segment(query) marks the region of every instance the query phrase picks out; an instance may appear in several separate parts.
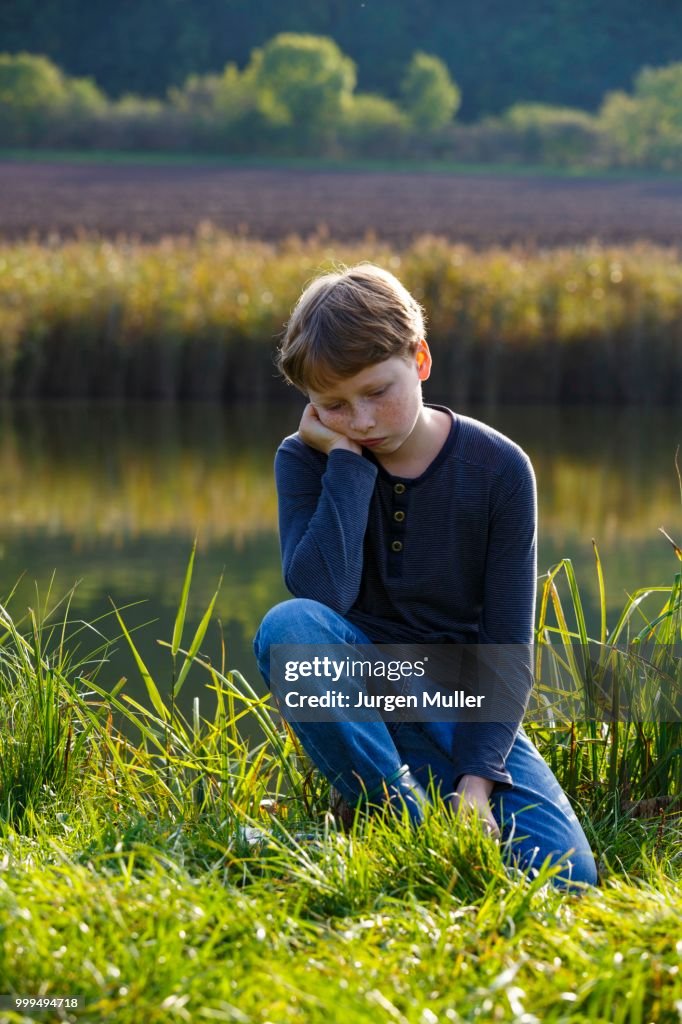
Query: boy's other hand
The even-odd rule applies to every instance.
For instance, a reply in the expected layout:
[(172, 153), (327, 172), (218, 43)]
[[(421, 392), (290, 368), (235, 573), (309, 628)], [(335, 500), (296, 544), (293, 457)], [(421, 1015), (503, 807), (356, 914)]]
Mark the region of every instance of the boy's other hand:
[(489, 798), (495, 784), (490, 780), (471, 775), (464, 775), (460, 780), (455, 791), (449, 798), (453, 810), (464, 814), (468, 811), (475, 810), (486, 833), (496, 839), (500, 839), (500, 830), (490, 807)]
[(335, 449), (344, 449), (362, 455), (361, 447), (344, 435), (335, 432), (326, 427), (321, 421), (313, 405), (309, 403), (305, 408), (299, 425), (298, 434), (302, 441), (312, 447), (326, 454)]

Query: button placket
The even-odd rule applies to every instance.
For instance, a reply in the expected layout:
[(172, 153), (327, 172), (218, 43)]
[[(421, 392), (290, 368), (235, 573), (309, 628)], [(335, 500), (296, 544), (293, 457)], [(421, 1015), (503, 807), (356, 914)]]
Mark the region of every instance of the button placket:
[(401, 576), (402, 572), (405, 530), (409, 495), (407, 485), (401, 482), (396, 482), (392, 488), (392, 499), (390, 525), (388, 531), (388, 575), (394, 577)]

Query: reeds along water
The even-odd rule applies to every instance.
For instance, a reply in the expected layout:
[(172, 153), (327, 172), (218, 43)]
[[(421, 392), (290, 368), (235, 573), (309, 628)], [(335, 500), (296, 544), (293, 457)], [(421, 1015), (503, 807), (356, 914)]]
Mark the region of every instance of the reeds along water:
[(31, 241), (0, 247), (0, 396), (32, 398), (64, 397), (227, 400), (238, 397), (265, 400), (286, 395), (271, 363), (278, 337), (303, 286), (319, 271), (368, 259), (395, 271), (425, 306), (429, 318), (428, 335), (436, 361), (436, 385), (459, 402), (625, 403), (676, 404), (682, 384), (682, 266), (678, 252), (644, 244), (619, 249), (590, 246), (534, 252), (517, 248), (477, 252), (434, 238), (422, 238), (403, 251), (392, 250), (376, 242), (336, 245), (323, 238), (291, 239), (275, 244), (228, 236), (204, 227), (194, 238), (167, 239), (150, 246), (123, 239), (114, 243), (86, 238), (43, 245)]
[[(119, 610), (115, 611), (120, 640), (130, 647), (146, 691), (145, 705), (127, 700), (126, 678), (106, 681), (107, 654), (111, 643), (99, 634), (94, 647), (82, 654), (83, 622), (70, 620), (68, 604), (56, 618), (47, 598), (22, 630), (0, 605), (0, 638), (3, 644), (0, 679), (0, 819), (20, 825), (49, 800), (75, 798), (81, 778), (88, 787), (111, 789), (118, 773), (117, 801), (127, 793), (140, 809), (146, 804), (196, 819), (208, 810), (231, 816), (237, 809), (256, 814), (263, 798), (287, 792), (310, 813), (308, 768), (300, 769), (291, 735), (273, 718), (271, 706), (238, 672), (227, 671), (224, 655), (219, 669), (200, 653), (220, 592), (220, 580), (195, 632), (186, 627), (195, 556), (195, 542), (182, 585), (171, 640), (161, 643), (168, 658), (167, 670), (154, 680)], [(598, 640), (588, 637), (581, 594), (570, 559), (564, 559), (548, 572), (539, 605), (536, 641), (536, 686), (549, 711), (558, 704), (553, 663), (557, 658), (572, 679), (581, 711), (572, 719), (554, 714), (528, 729), (569, 795), (602, 815), (623, 800), (679, 799), (682, 787), (682, 723), (678, 717), (646, 721), (630, 716), (609, 715), (614, 703), (601, 710), (598, 695), (607, 671), (611, 693), (627, 680), (627, 663), (637, 658), (640, 640), (656, 646), (656, 656), (645, 663), (654, 685), (664, 682), (678, 709), (682, 679), (671, 680), (667, 647), (682, 640), (682, 581), (677, 573), (672, 586), (655, 588), (653, 607), (641, 604), (648, 592), (643, 588), (629, 597), (614, 627), (607, 632), (602, 565), (595, 546), (595, 564), (602, 586), (602, 624)], [(181, 713), (177, 700), (190, 671), (199, 671), (210, 681), (209, 710), (195, 696), (191, 719)], [(112, 713), (120, 715), (135, 734), (131, 741), (112, 729)], [(250, 724), (259, 731), (255, 748), (243, 731)], [(620, 643), (625, 657), (611, 663), (611, 649)], [(595, 659), (581, 657), (591, 646)]]

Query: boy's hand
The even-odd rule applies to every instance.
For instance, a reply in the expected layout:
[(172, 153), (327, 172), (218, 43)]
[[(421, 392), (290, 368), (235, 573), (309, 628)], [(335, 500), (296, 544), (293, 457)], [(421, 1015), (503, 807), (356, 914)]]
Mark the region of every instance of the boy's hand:
[(450, 798), (451, 807), (456, 811), (462, 809), (462, 813), (475, 809), (487, 834), (496, 839), (500, 839), (500, 830), (489, 804), (489, 798), (494, 786), (494, 782), (477, 776), (469, 775), (464, 775), (459, 781), (455, 791)]
[(344, 435), (335, 432), (323, 425), (313, 405), (309, 403), (305, 408), (299, 425), (298, 434), (302, 441), (312, 447), (326, 454), (335, 449), (344, 449), (362, 455), (361, 447)]

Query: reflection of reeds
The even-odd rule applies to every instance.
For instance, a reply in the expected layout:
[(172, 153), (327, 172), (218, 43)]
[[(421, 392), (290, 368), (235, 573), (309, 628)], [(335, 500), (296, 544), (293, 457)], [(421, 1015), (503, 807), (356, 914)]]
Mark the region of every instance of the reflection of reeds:
[[(228, 538), (238, 544), (262, 532), (273, 533), (277, 523), (276, 496), (272, 475), (272, 459), (279, 438), (294, 427), (298, 412), (255, 417), (251, 409), (232, 407), (224, 417), (219, 409), (213, 419), (203, 412), (200, 426), (172, 413), (116, 410), (103, 415), (71, 409), (68, 424), (66, 411), (55, 408), (27, 411), (6, 408), (0, 420), (0, 520), (3, 534), (14, 533), (71, 536), (83, 543), (109, 538), (116, 544), (147, 536), (192, 538), (198, 529), (203, 544)], [(538, 478), (542, 534), (556, 544), (594, 534), (605, 549), (616, 541), (652, 539), (661, 523), (676, 523), (680, 499), (663, 463), (668, 457), (664, 450), (638, 455), (624, 424), (614, 431), (613, 443), (587, 456), (579, 451), (588, 441), (567, 452), (567, 440), (575, 441), (576, 430), (543, 436), (548, 417), (536, 412), (521, 428), (510, 421), (509, 430), (531, 455)]]
[(0, 493), (0, 514), (5, 532), (46, 533), (76, 537), (82, 542), (105, 537), (121, 543), (150, 535), (157, 537), (191, 536), (200, 528), (203, 544), (229, 537), (238, 546), (246, 537), (276, 530), (276, 495), (272, 479), (272, 452), (263, 459), (255, 459), (252, 450), (224, 453), (216, 459), (181, 450), (173, 451), (171, 464), (159, 461), (157, 450), (134, 450), (132, 444), (107, 464), (84, 459), (81, 451), (53, 462), (48, 451), (32, 457), (21, 455), (6, 442), (0, 444), (0, 470), (4, 483)]
[(620, 249), (591, 246), (542, 252), (498, 249), (481, 253), (426, 237), (399, 253), (379, 243), (333, 244), (323, 238), (269, 243), (227, 236), (206, 228), (193, 239), (166, 239), (155, 245), (85, 239), (45, 246), (30, 241), (0, 247), (0, 393), (35, 397), (56, 396), (200, 398), (264, 397), (281, 392), (270, 362), (273, 346), (305, 281), (337, 261), (375, 260), (398, 273), (428, 309), (431, 341), (440, 361), (440, 382), (460, 399), (563, 401), (678, 401), (682, 379), (682, 267), (676, 252), (642, 244)]

